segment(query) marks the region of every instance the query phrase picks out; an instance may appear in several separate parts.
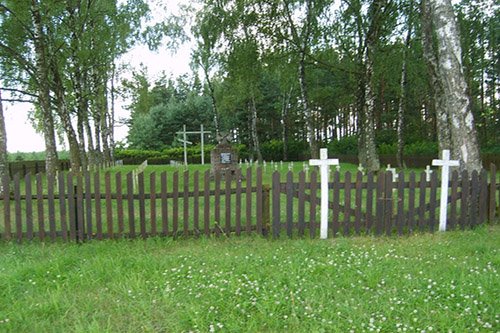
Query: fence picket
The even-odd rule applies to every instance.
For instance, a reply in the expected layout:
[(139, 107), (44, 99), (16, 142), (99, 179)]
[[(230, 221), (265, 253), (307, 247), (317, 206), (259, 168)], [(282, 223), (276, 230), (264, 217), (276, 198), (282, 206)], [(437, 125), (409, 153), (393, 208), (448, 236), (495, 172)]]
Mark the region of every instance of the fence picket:
[(168, 224), (168, 211), (167, 190), (167, 175), (165, 171), (161, 174), (161, 192), (162, 214), (162, 234), (163, 236), (167, 236), (169, 231)]
[[(437, 173), (434, 172), (431, 176), (430, 191), (429, 212), (429, 231), (434, 234), (436, 222), (437, 195), (438, 182), (437, 179)], [(445, 195), (448, 196), (448, 193), (441, 193), (441, 195)]]
[[(51, 243), (56, 241), (56, 235), (55, 212), (55, 206), (54, 183), (54, 176), (48, 173), (47, 177), (47, 181), (48, 191), (47, 190), (48, 198), (48, 209), (49, 227)], [(17, 200), (16, 198), (16, 220), (17, 218)], [(19, 178), (16, 179), (19, 181)], [(20, 201), (19, 204), (20, 207)], [(20, 211), (19, 214), (20, 217)], [(21, 223), (21, 221), (18, 222)], [(21, 236), (21, 234), (18, 235)]]
[(393, 182), (393, 175), (391, 171), (387, 171), (385, 174), (384, 207), (385, 205), (383, 212), (384, 216), (383, 221), (385, 228), (385, 234), (390, 237), (392, 233), (393, 222), (392, 218), (393, 210), (393, 198), (392, 194)]
[(157, 216), (156, 207), (156, 201), (157, 197), (156, 188), (156, 174), (154, 171), (150, 173), (150, 218), (151, 232), (151, 236), (154, 237), (157, 235), (156, 216)]
[[(27, 236), (29, 241), (33, 241), (33, 217), (32, 194), (32, 181), (31, 174), (29, 173), (25, 175), (25, 185), (26, 207), (26, 214), (27, 232)], [(61, 216), (62, 218), (62, 213), (63, 211), (61, 209)], [(63, 221), (65, 220), (61, 218), (62, 222)]]
[(185, 239), (188, 239), (189, 235), (189, 171), (186, 170), (183, 174), (183, 234)]
[(287, 236), (292, 239), (293, 233), (293, 196), (294, 192), (293, 187), (293, 175), (291, 171), (290, 170), (287, 174), (286, 193), (286, 224)]
[(193, 200), (193, 219), (194, 235), (198, 238), (200, 233), (199, 226), (199, 172), (200, 171), (196, 170), (193, 175), (193, 189), (194, 193)]
[(281, 227), (280, 216), (281, 212), (280, 205), (280, 197), (281, 193), (280, 188), (280, 173), (276, 170), (272, 175), (272, 212), (273, 210), (272, 216), (273, 234), (273, 238), (276, 239), (280, 237), (280, 231)]
[(298, 206), (298, 234), (299, 238), (304, 236), (305, 214), (305, 174), (302, 170), (299, 174), (298, 201), (299, 199)]
[(409, 175), (409, 186), (408, 207), (408, 234), (413, 234), (415, 231), (415, 200), (416, 178), (415, 174), (412, 170)]
[(220, 211), (220, 191), (221, 175), (220, 171), (216, 171), (215, 174), (215, 235), (216, 237), (220, 237), (221, 229), (220, 224), (221, 226)]
[(118, 234), (120, 238), (123, 235), (124, 229), (124, 217), (123, 202), (122, 185), (122, 181), (121, 172), (119, 172), (115, 174), (116, 196), (117, 214), (118, 220)]
[(92, 199), (91, 178), (90, 173), (88, 170), (85, 174), (85, 195), (86, 215), (85, 213), (86, 222), (87, 240), (91, 240), (92, 238), (92, 233), (93, 229), (92, 222)]
[[(59, 204), (61, 224), (61, 230), (63, 242), (67, 242), (68, 240), (67, 215), (66, 206), (65, 185), (64, 178), (64, 174), (60, 172), (58, 181), (59, 189)], [(28, 178), (29, 174), (25, 177), (26, 181), (26, 191), (27, 201), (29, 197), (29, 205), (30, 209), (28, 214), (28, 200), (26, 203), (27, 211), (28, 233), (28, 237), (31, 241), (33, 232), (32, 222), (31, 199), (31, 177)], [(28, 192), (28, 181), (29, 183), (29, 195)]]
[(359, 170), (356, 174), (356, 180), (355, 213), (355, 226), (354, 224), (355, 229), (355, 233), (356, 235), (360, 235), (361, 231), (361, 227), (362, 205), (362, 195), (363, 179), (363, 175)]
[[(44, 210), (43, 187), (42, 175), (39, 172), (36, 176), (37, 201), (38, 217), (38, 223), (39, 229), (38, 233), (40, 241), (44, 241), (45, 235), (45, 227)], [(10, 209), (10, 204), (9, 206), (9, 211)]]
[(204, 234), (208, 236), (210, 233), (210, 224), (209, 226), (210, 220), (210, 172), (211, 171), (207, 170), (204, 175)]
[[(97, 172), (94, 172), (94, 181), (95, 201), (95, 205), (96, 235), (96, 239), (98, 240), (103, 240), (102, 219), (101, 202), (100, 181), (100, 175), (99, 171), (95, 171)], [(70, 211), (70, 217), (71, 215), (71, 209)]]
[(461, 206), (460, 227), (463, 231), (464, 230), (467, 222), (468, 216), (468, 206), (470, 194), (470, 190), (468, 173), (465, 169), (462, 173), (462, 185)]
[(146, 228), (146, 220), (145, 199), (145, 191), (144, 176), (144, 172), (140, 172), (137, 176), (138, 176), (138, 180), (139, 200), (139, 217), (140, 229), (140, 233), (143, 239), (147, 239)]
[(247, 168), (246, 177), (246, 229), (246, 233), (247, 235), (251, 235), (252, 212), (252, 172), (251, 168)]
[(489, 196), (489, 200), (488, 204), (489, 210), (489, 215), (488, 220), (491, 222), (495, 220), (496, 198), (495, 194), (496, 188), (496, 165), (492, 163), (490, 166), (490, 175)]
[[(66, 186), (67, 184), (68, 201), (68, 205), (69, 227), (70, 241), (76, 241), (76, 216), (75, 212), (76, 206), (74, 189), (73, 184), (73, 177), (71, 173), (67, 173), (67, 179)], [(96, 215), (97, 213), (97, 204), (96, 206)], [(97, 197), (97, 190), (96, 195)]]
[(258, 167), (256, 171), (256, 225), (257, 233), (258, 235), (262, 235), (263, 225), (263, 187), (262, 180), (263, 182), (262, 173), (262, 167)]
[(401, 170), (398, 176), (397, 191), (398, 191), (397, 198), (397, 222), (396, 220), (397, 227), (397, 231), (400, 236), (404, 234), (405, 218), (404, 210), (405, 200), (405, 173)]
[(420, 189), (419, 198), (418, 219), (418, 226), (419, 230), (421, 233), (425, 232), (426, 222), (425, 216), (426, 208), (425, 210), (427, 184), (426, 183), (426, 177), (425, 172), (421, 172), (420, 176), (419, 185), (419, 191)]
[(352, 185), (351, 180), (351, 173), (352, 172), (348, 171), (344, 174), (344, 182), (345, 186), (344, 191), (344, 208), (343, 231), (343, 235), (345, 236), (349, 235), (351, 227), (350, 217), (351, 203), (351, 189)]
[(179, 200), (179, 188), (178, 171), (175, 171), (173, 175), (173, 226), (172, 230), (174, 239), (177, 239), (178, 227), (178, 214), (179, 204), (178, 206)]
[(16, 173), (14, 177), (14, 193), (15, 209), (16, 231), (16, 238), (18, 243), (22, 243), (22, 217), (21, 206), (20, 181), (20, 177), (19, 173)]
[(236, 199), (235, 197), (236, 202), (236, 206), (235, 227), (235, 235), (240, 237), (241, 233), (241, 197), (242, 193), (241, 184), (241, 169), (238, 168), (236, 171)]
[(487, 201), (488, 195), (488, 174), (486, 170), (482, 168), (480, 175), (480, 189), (479, 198), (484, 198), (484, 200), (479, 200), (479, 223), (482, 224), (486, 221), (488, 212), (488, 199)]
[(106, 211), (106, 218), (107, 224), (108, 238), (113, 240), (114, 236), (113, 219), (112, 205), (112, 201), (110, 172), (108, 170), (105, 174), (105, 189)]
[(479, 187), (479, 179), (478, 174), (476, 170), (472, 170), (471, 182), (471, 186), (470, 207), (470, 217), (469, 215), (470, 223), (470, 227), (475, 227), (478, 223), (477, 216), (478, 218), (478, 204), (477, 199), (478, 201)]
[(10, 200), (10, 181), (8, 173), (7, 173), (3, 176), (2, 181), (3, 196), (4, 214), (4, 234), (3, 236), (5, 240), (9, 241), (11, 238), (11, 231)]
[(314, 238), (316, 234), (316, 213), (317, 191), (317, 175), (316, 171), (312, 171), (310, 177), (310, 201), (309, 205), (310, 209), (309, 220), (309, 228), (310, 238)]
[(231, 232), (231, 172), (226, 170), (225, 175), (225, 232), (227, 237), (229, 237)]
[(457, 210), (458, 190), (457, 192), (458, 184), (458, 173), (457, 169), (452, 171), (451, 182), (451, 193), (449, 203), (450, 201), (450, 216), (448, 224), (450, 230), (454, 230), (456, 228), (457, 220)]
[(337, 171), (334, 172), (333, 181), (333, 207), (332, 216), (333, 222), (331, 227), (332, 227), (333, 236), (337, 238), (340, 228), (340, 173)]
[(366, 202), (366, 229), (367, 233), (372, 232), (373, 220), (373, 192), (375, 188), (374, 179), (374, 174), (371, 170), (367, 176)]
[(379, 237), (382, 233), (383, 228), (384, 206), (384, 189), (386, 173), (380, 171), (377, 176), (376, 201), (376, 224), (375, 228), (376, 228), (375, 234)]
[(134, 192), (133, 194), (134, 184), (133, 173), (129, 172), (126, 177), (127, 179), (127, 201), (128, 205), (129, 225), (129, 237), (133, 239), (136, 237), (135, 228), (135, 222), (134, 201)]

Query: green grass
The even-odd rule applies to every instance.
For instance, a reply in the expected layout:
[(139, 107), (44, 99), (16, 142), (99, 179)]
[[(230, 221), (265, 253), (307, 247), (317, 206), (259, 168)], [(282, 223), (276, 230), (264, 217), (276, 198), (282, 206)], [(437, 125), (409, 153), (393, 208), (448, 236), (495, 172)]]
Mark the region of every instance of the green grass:
[(187, 240), (151, 239), (144, 241), (107, 241), (87, 243), (81, 245), (34, 243), (30, 244), (0, 243), (0, 331), (23, 332), (93, 332), (144, 331), (148, 332), (213, 331), (237, 332), (288, 331), (294, 332), (403, 331), (491, 331), (500, 329), (500, 225), (488, 225), (469, 231), (385, 238), (361, 237), (333, 239), (325, 241), (305, 239), (272, 241), (256, 237)]

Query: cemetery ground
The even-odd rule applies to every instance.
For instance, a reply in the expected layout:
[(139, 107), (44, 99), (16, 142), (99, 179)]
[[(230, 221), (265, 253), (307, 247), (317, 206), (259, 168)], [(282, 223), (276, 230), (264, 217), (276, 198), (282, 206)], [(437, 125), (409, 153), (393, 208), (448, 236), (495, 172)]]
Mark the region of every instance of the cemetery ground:
[(106, 240), (78, 245), (71, 243), (0, 243), (0, 332), (49, 332), (72, 331), (82, 332), (123, 331), (167, 332), (194, 331), (259, 332), (263, 331), (320, 332), (404, 331), (431, 332), (499, 331), (500, 327), (500, 226), (496, 224), (480, 226), (472, 230), (390, 237), (369, 236), (328, 239), (287, 239), (271, 240), (256, 236), (239, 238), (206, 238), (174, 241), (170, 238), (150, 238), (146, 240)]

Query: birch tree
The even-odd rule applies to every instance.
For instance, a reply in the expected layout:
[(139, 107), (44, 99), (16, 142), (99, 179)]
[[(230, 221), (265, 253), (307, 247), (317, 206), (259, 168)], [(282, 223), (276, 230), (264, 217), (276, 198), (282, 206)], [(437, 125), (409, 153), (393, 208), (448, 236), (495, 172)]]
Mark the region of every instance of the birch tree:
[(436, 36), (438, 51), (438, 69), (439, 77), (443, 90), (444, 107), (447, 115), (450, 128), (452, 157), (460, 160), (461, 168), (470, 172), (474, 170), (479, 171), (482, 167), (475, 125), (470, 103), (470, 99), (467, 95), (467, 85), (464, 76), (462, 64), (462, 51), (460, 43), (460, 38), (458, 26), (453, 7), (450, 0), (428, 0), (430, 8)]
[(8, 173), (8, 169), (7, 150), (7, 139), (6, 134), (4, 114), (3, 107), (3, 101), (1, 93), (1, 88), (0, 91), (0, 184), (4, 177)]

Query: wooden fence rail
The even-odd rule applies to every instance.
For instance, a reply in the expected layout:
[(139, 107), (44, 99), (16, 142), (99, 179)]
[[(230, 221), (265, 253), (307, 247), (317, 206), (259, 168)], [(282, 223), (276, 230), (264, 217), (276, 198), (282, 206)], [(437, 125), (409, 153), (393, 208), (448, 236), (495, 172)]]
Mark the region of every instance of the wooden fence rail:
[[(320, 187), (317, 174), (313, 170), (307, 182), (305, 173), (301, 171), (296, 182), (291, 172), (282, 180), (279, 172), (273, 174), (270, 186), (263, 183), (262, 168), (248, 169), (244, 175), (238, 169), (235, 176), (195, 172), (150, 174), (139, 173), (136, 190), (133, 174), (87, 172), (80, 176), (59, 173), (58, 178), (27, 174), (23, 179), (18, 173), (11, 179), (7, 176), (2, 180), (0, 234), (2, 239), (20, 242), (24, 240), (77, 241), (161, 236), (179, 238), (197, 237), (202, 234), (227, 237), (254, 234), (279, 238), (283, 231), (289, 237), (316, 237), (319, 224)], [(370, 173), (366, 175), (334, 172), (330, 184), (329, 231), (332, 236), (371, 233), (376, 235), (409, 234), (417, 232), (435, 232), (438, 224), (439, 191), (437, 173), (427, 183), (424, 171), (420, 175), (399, 173), (396, 181), (390, 172)], [(452, 174), (448, 202), (448, 229), (473, 227), (488, 220), (493, 221), (499, 217), (500, 192), (496, 177), (496, 169), (493, 164), (489, 172)]]

